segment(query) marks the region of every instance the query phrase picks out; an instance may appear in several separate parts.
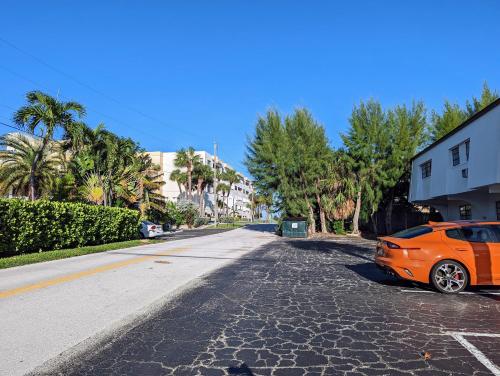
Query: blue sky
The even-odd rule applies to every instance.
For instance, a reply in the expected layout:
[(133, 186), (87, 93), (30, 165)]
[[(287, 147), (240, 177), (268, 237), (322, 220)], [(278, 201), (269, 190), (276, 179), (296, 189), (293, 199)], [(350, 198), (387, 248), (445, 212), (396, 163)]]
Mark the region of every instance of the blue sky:
[[(92, 127), (103, 121), (109, 129), (121, 135), (133, 137), (147, 150), (171, 151), (187, 145), (211, 151), (214, 138), (219, 144), (222, 158), (241, 170), (247, 135), (251, 134), (258, 115), (273, 106), (285, 114), (298, 106), (307, 106), (325, 127), (333, 146), (340, 146), (339, 132), (346, 131), (351, 108), (361, 100), (376, 98), (386, 107), (416, 99), (424, 101), (429, 109), (439, 109), (445, 98), (462, 103), (472, 95), (478, 95), (485, 80), (495, 89), (500, 90), (500, 2), (495, 0), (463, 1), (271, 1), (87, 1), (80, 3), (65, 1), (6, 1), (2, 1), (2, 20), (0, 34), (0, 121), (11, 123), (12, 111), (24, 103), (24, 95), (28, 90), (40, 89), (64, 99), (75, 99), (88, 107), (87, 121)], [(8, 130), (0, 126), (0, 134)]]

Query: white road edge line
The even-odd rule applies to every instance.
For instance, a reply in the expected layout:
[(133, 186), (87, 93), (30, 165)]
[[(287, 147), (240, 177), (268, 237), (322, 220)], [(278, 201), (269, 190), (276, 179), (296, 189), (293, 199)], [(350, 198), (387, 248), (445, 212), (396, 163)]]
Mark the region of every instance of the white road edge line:
[[(481, 291), (477, 292), (466, 291), (458, 293), (458, 294), (465, 295), (500, 295), (500, 292), (493, 292)], [(414, 290), (402, 289), (401, 292), (423, 293), (433, 293), (437, 294), (437, 292), (425, 290)]]
[(480, 362), (489, 370), (496, 376), (500, 376), (500, 368), (490, 361), (479, 349), (464, 338), (464, 336), (485, 337), (489, 337), (500, 338), (500, 334), (477, 333), (463, 332), (445, 332), (444, 334), (452, 336), (458, 342), (472, 354), (476, 357), (476, 359)]

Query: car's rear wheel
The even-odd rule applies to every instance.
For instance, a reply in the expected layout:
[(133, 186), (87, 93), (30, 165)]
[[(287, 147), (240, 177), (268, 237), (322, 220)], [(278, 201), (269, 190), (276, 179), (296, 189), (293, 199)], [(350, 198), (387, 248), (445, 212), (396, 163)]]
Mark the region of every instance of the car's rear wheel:
[(437, 263), (433, 268), (431, 272), (431, 279), (434, 286), (437, 290), (443, 293), (458, 293), (462, 291), (467, 287), (468, 281), (468, 275), (464, 266), (457, 262), (449, 260), (444, 260)]

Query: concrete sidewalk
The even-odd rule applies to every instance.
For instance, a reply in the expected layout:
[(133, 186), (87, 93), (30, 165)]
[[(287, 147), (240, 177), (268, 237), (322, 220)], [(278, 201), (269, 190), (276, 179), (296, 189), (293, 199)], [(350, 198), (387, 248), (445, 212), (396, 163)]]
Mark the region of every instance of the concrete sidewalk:
[(149, 245), (18, 267), (0, 271), (0, 332), (2, 336), (0, 343), (0, 375), (23, 375), (72, 347), (92, 337), (133, 322), (135, 318), (153, 309), (154, 305), (163, 303), (176, 294), (194, 284), (196, 279), (242, 257), (250, 251), (275, 239), (268, 225), (256, 225), (236, 230), (202, 237)]

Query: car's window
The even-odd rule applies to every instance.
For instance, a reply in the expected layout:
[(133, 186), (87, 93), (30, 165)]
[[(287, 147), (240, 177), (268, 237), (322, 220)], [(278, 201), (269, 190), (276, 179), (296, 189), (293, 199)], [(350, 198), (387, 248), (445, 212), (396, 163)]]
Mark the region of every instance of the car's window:
[(143, 224), (148, 225), (152, 225), (155, 224), (149, 221), (143, 221)]
[(433, 231), (431, 227), (425, 226), (419, 226), (401, 231), (393, 234), (391, 237), (406, 239), (409, 239), (417, 237), (425, 234), (430, 233)]
[[(491, 228), (491, 226), (468, 226), (463, 228), (451, 229), (446, 231), (446, 235), (451, 238), (471, 242), (481, 243), (492, 242), (497, 242), (497, 237), (494, 229)], [(500, 232), (500, 228), (498, 231)]]
[(445, 231), (447, 237), (454, 239), (461, 240), (465, 240), (464, 236), (461, 229), (457, 228), (453, 228), (455, 229), (450, 229)]
[(488, 227), (492, 233), (494, 238), (491, 242), (500, 243), (500, 225), (489, 225)]

